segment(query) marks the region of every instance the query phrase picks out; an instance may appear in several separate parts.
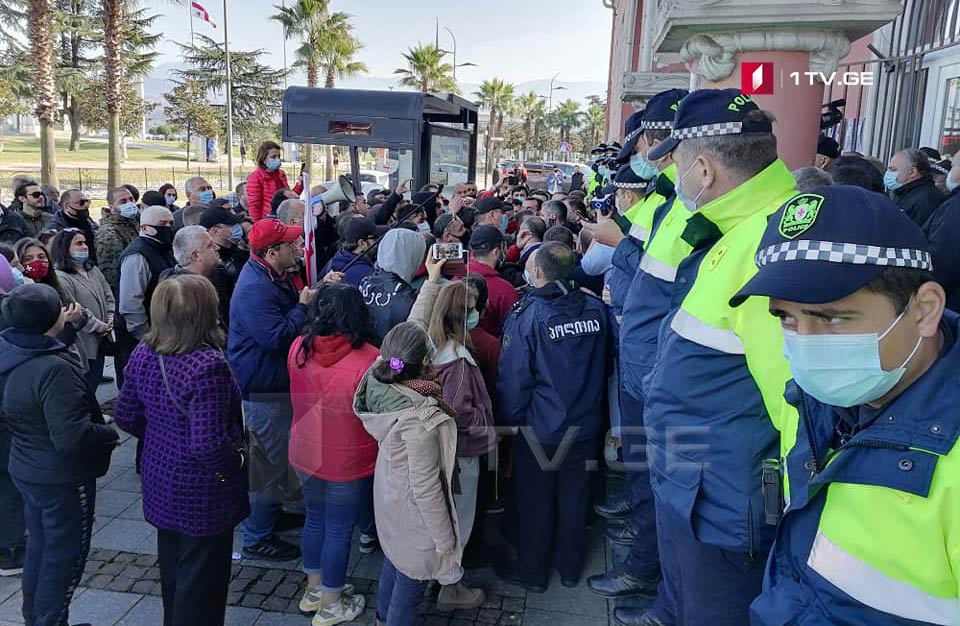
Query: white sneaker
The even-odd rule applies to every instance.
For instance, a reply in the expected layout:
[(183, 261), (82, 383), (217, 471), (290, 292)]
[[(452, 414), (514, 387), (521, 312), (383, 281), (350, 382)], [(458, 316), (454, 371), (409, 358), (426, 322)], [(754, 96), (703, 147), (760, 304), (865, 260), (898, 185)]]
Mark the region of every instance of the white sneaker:
[(311, 622), (311, 626), (334, 626), (334, 625), (352, 621), (362, 613), (365, 607), (365, 598), (361, 595), (342, 595), (336, 603), (322, 607), (316, 614)]
[[(322, 607), (321, 598), (321, 588), (307, 586), (303, 596), (299, 604), (299, 610), (304, 613), (310, 613), (318, 611)], [(350, 584), (346, 584), (342, 591), (342, 596), (352, 596), (356, 593), (354, 586)]]

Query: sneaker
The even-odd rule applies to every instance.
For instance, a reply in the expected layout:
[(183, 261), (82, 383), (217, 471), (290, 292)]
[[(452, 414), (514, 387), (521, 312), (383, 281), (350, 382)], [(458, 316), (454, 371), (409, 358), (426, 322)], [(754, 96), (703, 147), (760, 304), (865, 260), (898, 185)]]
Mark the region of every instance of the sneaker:
[(244, 546), (242, 550), (243, 554), (246, 558), (267, 561), (282, 562), (295, 560), (300, 557), (300, 550), (297, 546), (281, 540), (274, 536), (270, 536), (260, 542), (251, 546)]
[[(322, 605), (322, 592), (320, 587), (314, 587), (306, 586), (304, 594), (299, 604), (299, 610), (303, 613), (312, 613), (318, 611)], [(342, 591), (342, 596), (351, 596), (355, 594), (355, 587), (350, 584), (345, 584)]]
[(3, 549), (0, 553), (0, 577), (13, 576), (22, 574), (23, 568), (23, 559), (24, 555), (22, 550), (17, 548)]
[(457, 610), (464, 610), (478, 608), (483, 604), (486, 598), (483, 590), (479, 588), (469, 588), (461, 582), (451, 585), (443, 585), (438, 595), (437, 604), (437, 609), (441, 612), (449, 612)]
[(359, 551), (363, 554), (371, 554), (375, 552), (379, 549), (379, 544), (378, 537), (374, 534), (360, 533), (360, 540)]
[(365, 607), (365, 599), (363, 595), (341, 595), (338, 601), (330, 605), (325, 606), (318, 610), (311, 623), (311, 626), (334, 626), (334, 625), (352, 621), (362, 613)]

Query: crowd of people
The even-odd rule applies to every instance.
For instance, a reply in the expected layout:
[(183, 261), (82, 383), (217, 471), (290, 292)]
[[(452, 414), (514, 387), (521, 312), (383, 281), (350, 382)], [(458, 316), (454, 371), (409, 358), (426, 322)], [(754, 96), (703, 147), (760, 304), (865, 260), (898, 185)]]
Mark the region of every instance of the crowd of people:
[[(385, 555), (375, 600), (377, 625), (412, 626), (432, 580), (439, 584), (435, 605), (443, 612), (482, 607), (486, 592), (467, 583), (466, 569), (490, 564), (502, 580), (542, 594), (556, 571), (563, 586), (576, 587), (582, 578), (588, 525), (604, 519), (606, 538), (629, 547), (625, 561), (586, 581), (603, 598), (647, 597), (649, 602), (614, 609), (620, 626), (954, 623), (960, 619), (953, 464), (960, 422), (951, 415), (960, 322), (949, 305), (959, 297), (960, 259), (951, 243), (960, 200), (960, 170), (929, 149), (904, 149), (882, 164), (821, 137), (811, 166), (791, 172), (778, 157), (772, 116), (737, 90), (673, 90), (658, 94), (626, 122), (621, 142), (596, 146), (592, 171), (565, 192), (555, 171), (547, 189), (529, 188), (519, 168), (484, 191), (472, 182), (412, 189), (412, 180), (328, 206), (321, 187), (290, 186), (276, 142), (261, 144), (254, 173), (224, 199), (200, 176), (185, 181), (183, 207), (172, 184), (142, 194), (128, 184), (109, 191), (99, 224), (80, 190), (55, 191), (28, 179), (14, 181), (15, 202), (0, 215), (0, 575), (22, 574), (23, 615), (28, 626), (63, 626), (89, 550), (99, 477), (105, 475), (120, 429), (136, 438), (145, 519), (156, 527), (165, 626), (223, 624), (236, 530), (242, 528), (242, 555), (262, 561), (302, 560), (305, 583), (299, 606), (319, 626), (353, 621), (368, 603), (345, 576), (355, 532), (361, 552)], [(95, 398), (107, 357), (114, 357), (120, 395), (113, 415), (103, 416)], [(602, 466), (625, 468), (624, 489), (605, 494)], [(314, 286), (305, 267), (305, 222), (320, 273)], [(283, 533), (302, 527), (299, 546)]]

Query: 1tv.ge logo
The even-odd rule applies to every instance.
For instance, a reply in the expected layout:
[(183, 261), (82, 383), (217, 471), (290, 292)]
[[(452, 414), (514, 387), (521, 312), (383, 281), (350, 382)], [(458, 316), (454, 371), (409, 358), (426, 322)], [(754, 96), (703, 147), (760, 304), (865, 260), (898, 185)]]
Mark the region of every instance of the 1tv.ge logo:
[[(832, 72), (828, 73), (806, 71), (808, 72), (792, 72), (787, 75), (789, 79), (788, 83), (796, 86), (821, 84), (829, 87), (834, 85), (847, 86), (871, 86), (875, 84), (874, 72)], [(747, 95), (773, 95), (775, 90), (775, 71), (773, 62), (742, 62), (741, 67), (741, 91)], [(781, 86), (785, 82), (781, 74)]]

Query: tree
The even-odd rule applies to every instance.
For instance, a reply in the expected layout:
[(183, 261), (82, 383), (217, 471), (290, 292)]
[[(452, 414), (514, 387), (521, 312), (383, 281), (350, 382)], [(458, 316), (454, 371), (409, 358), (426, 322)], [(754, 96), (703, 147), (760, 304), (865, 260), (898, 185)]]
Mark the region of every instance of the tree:
[(512, 109), (514, 97), (514, 85), (499, 78), (494, 78), (489, 80), (484, 80), (475, 94), (479, 100), (479, 105), (489, 111), (489, 118), (485, 145), (488, 165), (492, 162), (495, 166), (497, 159), (497, 154), (494, 150), (494, 144), (492, 140), (494, 136), (501, 136), (503, 125), (504, 113)]
[(453, 77), (453, 66), (443, 60), (446, 54), (434, 45), (419, 44), (402, 55), (407, 63), (408, 67), (394, 70), (394, 74), (402, 75), (400, 85), (414, 87), (423, 92), (448, 92), (459, 94), (460, 90), (456, 81)]
[(532, 91), (527, 93), (517, 96), (514, 102), (516, 114), (521, 117), (524, 143), (525, 158), (527, 153), (532, 147), (535, 126), (536, 116), (542, 112), (544, 107), (542, 98)]
[(40, 176), (42, 182), (58, 185), (54, 128), (57, 114), (54, 60), (52, 16), (48, 0), (29, 0), (28, 10), (30, 47), (34, 71), (34, 87), (36, 102), (35, 112), (40, 126), (41, 168)]
[[(352, 26), (349, 21), (349, 15), (340, 12), (329, 13), (329, 0), (296, 0), (294, 5), (287, 7), (275, 7), (280, 11), (271, 18), (278, 21), (284, 26), (284, 34), (287, 39), (299, 39), (302, 43), (295, 53), (297, 58), (296, 64), (306, 68), (308, 87), (318, 87), (319, 72), (325, 73), (325, 88), (335, 88), (335, 78), (342, 78), (369, 71), (365, 64), (354, 59), (362, 47), (359, 41), (352, 33)], [(325, 180), (333, 180), (332, 146), (326, 146)], [(308, 146), (306, 152), (307, 169), (311, 171), (313, 163), (312, 146)]]
[(601, 137), (605, 129), (606, 121), (606, 103), (597, 96), (590, 96), (588, 99), (588, 106), (582, 117), (583, 128), (586, 134), (586, 143), (592, 146), (600, 142)]
[[(259, 134), (263, 127), (274, 125), (274, 119), (280, 112), (282, 104), (282, 84), (287, 73), (283, 70), (275, 70), (259, 61), (266, 52), (261, 49), (250, 51), (230, 50), (230, 59), (234, 121), (234, 130), (246, 143)], [(195, 36), (199, 45), (193, 46), (180, 44), (183, 58), (192, 67), (182, 70), (175, 70), (174, 74), (177, 81), (194, 80), (206, 92), (223, 95), (226, 88), (226, 61), (223, 45), (208, 37), (199, 34)], [(225, 116), (220, 116), (221, 128), (225, 130)]]
[(205, 137), (218, 136), (220, 127), (220, 115), (208, 102), (206, 96), (207, 91), (199, 81), (189, 79), (176, 84), (173, 90), (163, 95), (168, 104), (163, 109), (169, 125), (186, 133), (187, 157), (187, 166), (189, 167), (192, 144), (191, 140), (194, 133)]
[[(112, 122), (112, 114), (103, 96), (107, 88), (107, 80), (105, 76), (93, 77), (89, 84), (89, 88), (77, 95), (78, 119), (81, 126), (93, 131), (108, 131)], [(137, 134), (141, 128), (143, 116), (148, 114), (158, 105), (144, 101), (140, 96), (138, 88), (130, 79), (124, 77), (118, 87), (125, 105), (117, 121), (119, 134), (123, 136), (132, 136)]]
[(570, 135), (570, 131), (579, 126), (582, 114), (579, 110), (580, 105), (578, 102), (568, 99), (558, 105), (558, 106), (551, 114), (552, 125), (560, 131), (560, 141), (569, 141)]
[(80, 122), (79, 95), (88, 89), (95, 60), (87, 54), (95, 46), (99, 33), (99, 25), (92, 12), (89, 0), (55, 0), (54, 24), (58, 34), (59, 42), (57, 53), (56, 83), (63, 116), (69, 121), (71, 128), (69, 151), (79, 150)]
[(121, 133), (121, 114), (124, 94), (123, 85), (125, 77), (124, 60), (121, 50), (124, 34), (125, 0), (102, 0), (104, 52), (105, 92), (106, 108), (108, 115), (108, 188), (114, 188), (121, 183), (121, 173), (120, 164), (122, 156), (120, 143)]

